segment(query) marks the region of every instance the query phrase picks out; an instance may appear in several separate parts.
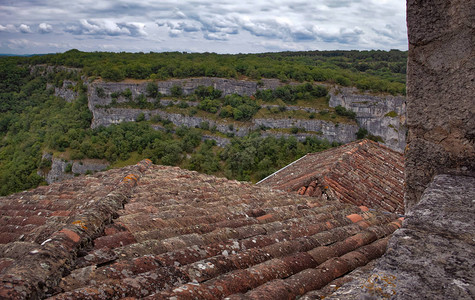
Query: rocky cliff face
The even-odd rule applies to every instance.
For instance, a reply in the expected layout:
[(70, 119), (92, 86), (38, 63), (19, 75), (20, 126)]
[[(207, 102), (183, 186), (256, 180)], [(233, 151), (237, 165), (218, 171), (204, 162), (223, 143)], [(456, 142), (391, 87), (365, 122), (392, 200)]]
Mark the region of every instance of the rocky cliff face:
[(103, 160), (90, 159), (84, 160), (65, 160), (58, 158), (54, 158), (50, 155), (46, 154), (42, 158), (51, 160), (51, 169), (46, 172), (42, 171), (38, 171), (38, 175), (43, 176), (48, 184), (64, 180), (73, 178), (76, 176), (85, 174), (89, 172), (93, 172), (102, 171), (106, 169), (109, 165), (109, 163)]
[[(209, 120), (203, 118), (165, 112), (161, 110), (149, 110), (118, 108), (104, 108), (112, 103), (111, 93), (119, 93), (129, 88), (133, 98), (146, 93), (147, 82), (136, 83), (126, 82), (117, 83), (105, 82), (94, 82), (88, 86), (89, 107), (94, 116), (92, 124), (92, 128), (128, 121), (134, 121), (142, 112), (147, 119), (155, 115), (171, 121), (174, 125), (193, 127), (199, 126), (203, 122), (209, 122), (210, 126), (216, 126), (217, 130), (223, 133), (232, 133), (238, 136), (244, 136), (251, 130), (263, 127), (277, 129), (297, 127), (312, 132), (318, 137), (327, 139), (331, 142), (347, 143), (355, 140), (358, 126), (349, 124), (337, 124), (320, 120), (276, 119), (255, 119), (247, 125), (235, 126), (231, 130), (228, 123)], [(331, 90), (330, 106), (334, 107), (340, 105), (356, 112), (358, 125), (367, 129), (369, 133), (382, 137), (386, 145), (393, 149), (400, 151), (404, 150), (406, 133), (405, 120), (405, 98), (392, 96), (380, 97), (358, 93), (355, 88), (340, 88)], [(260, 84), (251, 81), (217, 78), (192, 78), (188, 79), (178, 79), (156, 82), (161, 94), (170, 94), (172, 86), (181, 86), (185, 95), (192, 94), (198, 86), (211, 86), (222, 91), (224, 96), (235, 93), (243, 95), (253, 95), (258, 89), (274, 89), (282, 84), (276, 79), (263, 79)], [(129, 101), (120, 95), (116, 101), (119, 103)], [(105, 96), (98, 97), (97, 89), (102, 89)]]
[(74, 90), (74, 88), (77, 84), (78, 83), (70, 80), (65, 80), (64, 79), (62, 87), (56, 87), (51, 84), (47, 84), (47, 89), (52, 88), (54, 88), (54, 95), (62, 98), (68, 102), (71, 102), (78, 97), (78, 92)]
[(262, 126), (270, 128), (294, 128), (292, 127), (302, 128), (308, 131), (318, 132), (318, 137), (326, 139), (331, 142), (347, 143), (355, 140), (358, 129), (358, 126), (350, 124), (337, 124), (320, 120), (311, 120), (289, 119), (254, 119), (253, 122), (255, 128)]
[[(170, 95), (173, 86), (178, 86), (182, 87), (184, 95), (190, 95), (200, 86), (211, 86), (218, 90), (222, 91), (224, 96), (236, 93), (236, 94), (249, 96), (255, 94), (257, 90), (268, 89), (274, 89), (279, 86), (282, 85), (278, 79), (262, 79), (260, 84), (255, 81), (238, 80), (232, 79), (220, 78), (202, 77), (200, 78), (174, 79), (163, 81), (156, 81), (159, 92), (165, 95)], [(146, 94), (147, 82), (136, 83), (118, 82), (94, 82), (90, 84), (89, 93), (89, 100), (97, 105), (106, 105), (110, 103), (110, 97), (100, 98), (97, 94), (95, 89), (99, 87), (103, 89), (106, 95), (116, 92), (121, 92), (129, 88), (132, 93), (132, 98), (142, 94)], [(118, 102), (125, 101), (125, 98), (119, 97)]]
[(331, 90), (330, 94), (331, 96), (329, 104), (332, 108), (340, 105), (355, 112), (357, 116), (357, 121), (360, 126), (368, 130), (371, 134), (382, 137), (387, 146), (395, 150), (402, 152), (406, 144), (406, 106), (405, 97), (399, 96), (377, 96), (366, 94), (362, 94), (357, 92), (356, 88), (351, 88), (339, 87)]
[[(168, 113), (158, 109), (154, 110), (131, 109), (125, 108), (95, 108), (93, 111), (94, 115), (93, 128), (100, 126), (107, 126), (113, 124), (118, 124), (122, 122), (135, 121), (142, 112), (147, 120), (153, 116), (157, 115), (172, 122), (175, 126), (199, 127), (202, 122), (208, 122), (211, 127), (216, 126), (217, 131), (224, 133), (232, 133), (236, 136), (242, 137), (246, 135), (252, 130), (264, 127), (274, 129), (291, 128), (296, 127), (305, 129), (307, 131), (318, 132), (317, 136), (322, 139), (326, 139), (331, 142), (347, 143), (355, 140), (358, 129), (358, 125), (344, 124), (339, 124), (318, 120), (280, 119), (254, 119), (247, 125), (242, 125), (238, 126), (234, 124), (230, 127), (232, 123), (218, 122), (213, 120), (209, 120), (201, 117), (189, 116), (173, 113)], [(304, 136), (310, 136), (315, 135), (310, 133)], [(272, 135), (272, 133), (267, 133), (267, 135)]]

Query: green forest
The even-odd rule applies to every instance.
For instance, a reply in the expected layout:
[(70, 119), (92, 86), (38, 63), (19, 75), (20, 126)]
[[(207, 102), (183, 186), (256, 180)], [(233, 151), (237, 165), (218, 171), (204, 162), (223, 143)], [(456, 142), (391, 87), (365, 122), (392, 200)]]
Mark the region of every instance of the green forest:
[(83, 52), (76, 50), (71, 50), (61, 54), (42, 55), (25, 58), (18, 58), (19, 62), (25, 64), (46, 64), (82, 68), (86, 76), (97, 76), (109, 81), (120, 81), (126, 78), (141, 79), (164, 80), (172, 78), (186, 78), (203, 76), (229, 78), (249, 78), (255, 80), (263, 78), (277, 78), (284, 82), (291, 80), (300, 82), (309, 81), (336, 83), (343, 86), (355, 86), (362, 90), (395, 94), (405, 94), (405, 81), (407, 52), (398, 50), (384, 51), (380, 50), (372, 51), (318, 51), (228, 55), (212, 53), (184, 53), (178, 52), (156, 53), (137, 53)]
[[(203, 125), (198, 128), (175, 127), (169, 121), (156, 118), (149, 120), (137, 117), (137, 121), (90, 129), (92, 114), (88, 109), (87, 86), (80, 82), (100, 77), (107, 80), (118, 81), (125, 78), (154, 79), (180, 78), (194, 76), (209, 76), (258, 79), (263, 78), (278, 78), (283, 81), (300, 81), (301, 85), (262, 92), (255, 96), (267, 102), (283, 98), (285, 103), (292, 103), (301, 96), (325, 97), (327, 91), (308, 82), (333, 82), (343, 85), (354, 85), (361, 89), (394, 94), (405, 94), (405, 61), (407, 53), (395, 50), (387, 52), (377, 51), (292, 52), (238, 55), (171, 53), (88, 53), (71, 50), (62, 54), (27, 57), (0, 57), (0, 196), (46, 184), (43, 178), (37, 174), (37, 170), (50, 168), (50, 161), (42, 160), (43, 153), (50, 153), (57, 157), (79, 160), (87, 158), (106, 159), (114, 168), (149, 157), (156, 164), (174, 165), (193, 170), (239, 180), (257, 181), (307, 153), (325, 150), (338, 144), (310, 137), (301, 142), (294, 138), (261, 137), (259, 130), (241, 138), (233, 137), (230, 144), (223, 148), (217, 146), (215, 141), (202, 139), (203, 134), (208, 134), (214, 130)], [(260, 109), (251, 98), (232, 95), (223, 98), (219, 91), (204, 87), (195, 92), (194, 97), (200, 100), (197, 109), (239, 121), (251, 118)], [(79, 82), (73, 89), (80, 95), (70, 103), (54, 95), (54, 86), (60, 86), (67, 79)], [(78, 72), (57, 71), (45, 74), (32, 71), (37, 64), (75, 67), (83, 69)], [(350, 112), (336, 109), (338, 114), (353, 118)], [(153, 130), (151, 123), (162, 125), (165, 130)], [(147, 91), (152, 97), (155, 90), (151, 84)]]

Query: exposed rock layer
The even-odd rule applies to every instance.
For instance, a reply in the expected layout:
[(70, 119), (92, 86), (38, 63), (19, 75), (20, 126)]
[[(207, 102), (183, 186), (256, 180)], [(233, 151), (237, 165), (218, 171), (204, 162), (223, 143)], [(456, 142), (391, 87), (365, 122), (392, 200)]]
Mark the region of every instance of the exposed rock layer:
[(64, 80), (62, 86), (60, 87), (55, 87), (51, 84), (47, 84), (47, 88), (54, 88), (54, 92), (55, 96), (60, 97), (61, 97), (67, 101), (67, 102), (71, 102), (78, 97), (78, 93), (74, 88), (77, 84), (77, 82), (69, 80)]
[[(95, 159), (77, 160), (65, 160), (58, 158), (54, 158), (50, 157), (51, 161), (51, 168), (48, 172), (38, 171), (38, 175), (45, 177), (46, 182), (49, 184), (60, 181), (73, 178), (74, 177), (81, 174), (85, 174), (89, 172), (93, 172), (102, 171), (106, 169), (109, 165), (108, 161)], [(70, 168), (70, 170), (66, 169)]]
[(388, 147), (398, 151), (403, 151), (406, 145), (406, 103), (405, 97), (399, 96), (377, 96), (358, 93), (357, 88), (351, 88), (340, 87), (333, 89), (330, 93), (331, 96), (329, 104), (332, 108), (339, 105), (355, 112), (357, 121), (360, 127), (367, 129), (369, 133), (376, 136), (380, 136)]

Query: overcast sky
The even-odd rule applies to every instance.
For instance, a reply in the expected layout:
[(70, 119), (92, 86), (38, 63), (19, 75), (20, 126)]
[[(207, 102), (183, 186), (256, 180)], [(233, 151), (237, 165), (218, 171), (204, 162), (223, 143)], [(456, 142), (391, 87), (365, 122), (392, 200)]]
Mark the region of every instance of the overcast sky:
[(405, 18), (405, 0), (315, 0), (311, 1), (253, 0), (220, 0), (176, 0), (172, 1), (130, 0), (104, 1), (100, 0), (0, 0), (0, 53), (28, 54), (62, 52), (74, 48), (84, 51), (145, 52), (181, 51), (194, 52), (239, 53), (271, 52), (289, 50), (315, 50), (354, 49), (362, 50), (377, 49), (387, 50), (392, 49), (407, 50), (407, 42)]

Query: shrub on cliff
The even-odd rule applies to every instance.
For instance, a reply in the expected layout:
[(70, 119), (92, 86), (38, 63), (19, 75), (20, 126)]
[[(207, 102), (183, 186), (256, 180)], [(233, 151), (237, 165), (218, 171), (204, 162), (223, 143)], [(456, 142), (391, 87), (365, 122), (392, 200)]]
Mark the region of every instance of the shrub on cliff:
[(100, 98), (105, 98), (106, 96), (106, 94), (103, 88), (101, 87), (96, 87), (96, 95)]
[(345, 108), (340, 105), (336, 106), (335, 109), (336, 114), (337, 114), (341, 116), (346, 116), (350, 118), (351, 119), (355, 120), (356, 118), (356, 113), (350, 110)]
[(170, 90), (171, 94), (171, 96), (176, 97), (181, 97), (183, 94), (183, 90), (181, 86), (177, 85), (173, 85)]
[(364, 128), (360, 127), (356, 134), (357, 139), (362, 139), (366, 137), (368, 133), (368, 131)]
[(158, 95), (158, 86), (157, 84), (153, 82), (149, 82), (146, 87), (146, 91), (147, 97), (156, 98)]
[(206, 87), (200, 85), (195, 89), (194, 93), (198, 99), (202, 100), (206, 98), (211, 99), (217, 99), (221, 97), (222, 93), (222, 91), (215, 89), (211, 86)]

